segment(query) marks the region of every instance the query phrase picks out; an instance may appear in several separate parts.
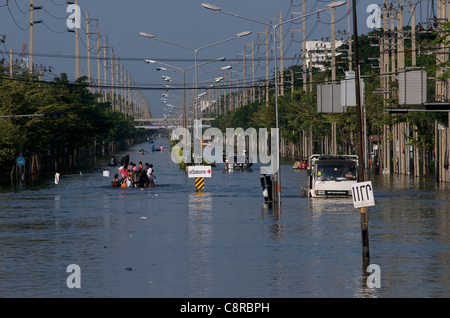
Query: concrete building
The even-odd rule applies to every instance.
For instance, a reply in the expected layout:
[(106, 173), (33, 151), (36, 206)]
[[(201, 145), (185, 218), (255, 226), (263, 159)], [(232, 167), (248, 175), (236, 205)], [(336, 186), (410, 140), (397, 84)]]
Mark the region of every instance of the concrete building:
[[(331, 62), (332, 53), (331, 46), (331, 41), (325, 41), (314, 40), (306, 42), (306, 50), (307, 52), (305, 56), (305, 61), (308, 68), (310, 68), (312, 62), (312, 67), (320, 69), (320, 71), (325, 71), (326, 69), (324, 65), (325, 62)], [(342, 45), (345, 41), (336, 40), (335, 43), (336, 49)], [(336, 52), (336, 56), (340, 55), (341, 53)]]

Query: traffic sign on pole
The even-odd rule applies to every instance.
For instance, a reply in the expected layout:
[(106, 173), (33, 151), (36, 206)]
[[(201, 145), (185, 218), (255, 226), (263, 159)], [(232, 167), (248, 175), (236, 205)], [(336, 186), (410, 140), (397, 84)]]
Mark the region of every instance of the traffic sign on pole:
[(375, 205), (372, 185), (371, 181), (366, 181), (368, 182), (361, 182), (352, 184), (351, 189), (352, 187), (352, 193), (354, 208), (360, 208), (364, 207), (373, 206)]

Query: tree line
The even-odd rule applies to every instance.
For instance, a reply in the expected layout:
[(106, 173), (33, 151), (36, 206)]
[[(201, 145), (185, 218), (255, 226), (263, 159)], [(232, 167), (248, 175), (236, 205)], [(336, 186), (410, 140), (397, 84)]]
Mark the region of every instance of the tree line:
[(50, 82), (39, 81), (35, 75), (25, 74), (15, 78), (10, 78), (5, 67), (0, 72), (0, 116), (42, 114), (50, 112), (62, 111), (66, 114), (63, 118), (49, 119), (42, 117), (30, 117), (0, 118), (0, 169), (4, 171), (12, 168), (18, 155), (27, 158), (38, 158), (46, 155), (49, 150), (56, 151), (80, 148), (95, 141), (99, 143), (137, 138), (143, 135), (144, 131), (136, 131), (133, 117), (128, 117), (121, 112), (112, 109), (110, 102), (101, 102), (100, 94), (93, 94), (88, 88), (87, 77), (82, 77), (71, 83), (64, 72)]

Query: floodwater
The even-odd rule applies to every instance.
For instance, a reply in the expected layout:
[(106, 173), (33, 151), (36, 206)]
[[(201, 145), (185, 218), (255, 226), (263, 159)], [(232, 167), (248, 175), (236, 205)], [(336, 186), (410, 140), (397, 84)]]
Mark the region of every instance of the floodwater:
[[(107, 166), (108, 158), (97, 160), (95, 166), (84, 168), (85, 173), (61, 174), (59, 184), (54, 184), (54, 174), (27, 180), (24, 185), (12, 187), (8, 175), (1, 178), (0, 190), (0, 297), (151, 297), (204, 298), (227, 297), (248, 298), (340, 297), (448, 297), (450, 293), (450, 192), (447, 186), (439, 188), (432, 179), (416, 180), (401, 176), (371, 176), (377, 206), (369, 208), (370, 263), (379, 265), (381, 288), (369, 288), (362, 260), (361, 234), (359, 209), (354, 209), (351, 199), (318, 199), (301, 197), (301, 186), (306, 184), (306, 172), (292, 170), (292, 159), (284, 158), (281, 165), (282, 209), (280, 213), (264, 204), (258, 163), (252, 171), (226, 173), (220, 164), (212, 170), (212, 178), (206, 179), (204, 192), (196, 195), (194, 182), (171, 161), (167, 139), (158, 139), (154, 146), (164, 145), (165, 151), (138, 156), (137, 149), (152, 149), (149, 143), (136, 145), (114, 155), (119, 158), (128, 152), (134, 162), (142, 161), (154, 164), (157, 180), (154, 188), (133, 188), (117, 189), (109, 187), (115, 170)], [(73, 273), (66, 268), (73, 263), (79, 266), (81, 288), (67, 288), (67, 278)], [(103, 177), (102, 170), (111, 170), (111, 177)]]

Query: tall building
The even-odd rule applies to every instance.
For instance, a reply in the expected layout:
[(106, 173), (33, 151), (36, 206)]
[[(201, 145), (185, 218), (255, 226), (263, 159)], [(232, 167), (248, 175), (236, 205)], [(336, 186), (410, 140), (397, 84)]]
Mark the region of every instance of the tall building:
[[(317, 68), (321, 71), (325, 71), (327, 69), (324, 65), (325, 62), (331, 62), (332, 52), (331, 46), (331, 42), (327, 41), (314, 40), (306, 42), (306, 48), (307, 52), (305, 56), (305, 61), (308, 68), (310, 68), (312, 62), (312, 68)], [(336, 40), (335, 43), (336, 49), (342, 45), (345, 41)], [(336, 52), (336, 56), (340, 55), (341, 53)]]

